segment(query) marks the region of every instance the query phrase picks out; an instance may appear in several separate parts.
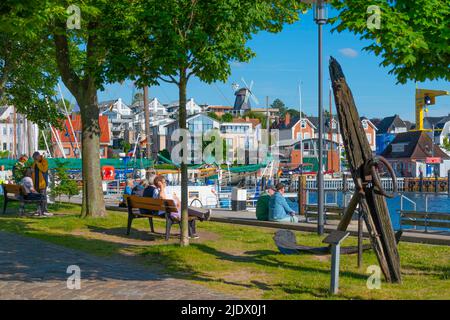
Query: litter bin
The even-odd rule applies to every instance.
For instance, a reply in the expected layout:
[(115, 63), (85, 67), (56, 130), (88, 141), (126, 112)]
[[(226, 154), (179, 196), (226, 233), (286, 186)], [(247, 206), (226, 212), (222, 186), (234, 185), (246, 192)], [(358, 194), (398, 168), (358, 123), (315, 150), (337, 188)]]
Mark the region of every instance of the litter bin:
[(231, 205), (232, 211), (239, 211), (246, 210), (247, 208), (246, 204), (247, 198), (247, 191), (248, 190), (235, 187), (232, 190), (231, 201)]

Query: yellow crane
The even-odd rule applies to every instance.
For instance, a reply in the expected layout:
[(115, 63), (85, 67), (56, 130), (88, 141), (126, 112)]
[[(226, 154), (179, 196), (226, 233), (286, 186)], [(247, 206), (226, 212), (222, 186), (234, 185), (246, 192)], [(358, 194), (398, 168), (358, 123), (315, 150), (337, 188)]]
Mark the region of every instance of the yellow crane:
[(436, 90), (422, 89), (416, 88), (415, 100), (416, 110), (416, 124), (415, 131), (431, 131), (431, 129), (424, 129), (424, 113), (428, 111), (428, 106), (435, 104), (435, 100), (437, 96), (449, 95), (450, 93), (448, 91), (440, 90)]

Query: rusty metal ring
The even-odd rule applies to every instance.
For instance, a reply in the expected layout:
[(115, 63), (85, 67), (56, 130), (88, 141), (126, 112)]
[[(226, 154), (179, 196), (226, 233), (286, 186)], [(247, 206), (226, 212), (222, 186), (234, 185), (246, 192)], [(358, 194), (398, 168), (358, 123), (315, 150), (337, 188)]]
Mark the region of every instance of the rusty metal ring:
[[(374, 160), (371, 164), (371, 173), (374, 186), (379, 190), (375, 190), (375, 192), (388, 198), (394, 198), (396, 193), (398, 192), (397, 179), (394, 171), (392, 167), (389, 163), (384, 157), (380, 156), (376, 156)], [(378, 174), (377, 169), (378, 165), (380, 162), (385, 166), (392, 179), (393, 185), (393, 191), (392, 193), (388, 193), (383, 189), (381, 181)]]

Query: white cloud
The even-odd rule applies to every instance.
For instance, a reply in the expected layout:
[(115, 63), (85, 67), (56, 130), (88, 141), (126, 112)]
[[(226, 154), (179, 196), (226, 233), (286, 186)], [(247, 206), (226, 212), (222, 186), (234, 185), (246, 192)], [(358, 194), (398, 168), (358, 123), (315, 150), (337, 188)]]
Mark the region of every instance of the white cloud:
[(345, 56), (351, 58), (355, 58), (359, 55), (357, 51), (351, 48), (343, 48), (339, 50), (340, 53)]

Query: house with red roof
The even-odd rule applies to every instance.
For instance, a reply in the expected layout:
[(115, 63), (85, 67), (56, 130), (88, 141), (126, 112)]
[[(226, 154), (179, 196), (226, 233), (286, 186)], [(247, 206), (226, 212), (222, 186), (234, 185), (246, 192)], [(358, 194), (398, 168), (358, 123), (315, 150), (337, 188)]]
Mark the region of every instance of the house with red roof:
[[(52, 142), (54, 153), (54, 157), (63, 158), (63, 151), (66, 158), (78, 158), (82, 148), (82, 141), (81, 137), (82, 133), (81, 119), (81, 115), (73, 113), (70, 117), (70, 122), (67, 118), (63, 121), (62, 130), (54, 128), (55, 133), (58, 137), (58, 140), (53, 133), (52, 136)], [(108, 116), (104, 115), (99, 115), (100, 137), (100, 158), (108, 158), (108, 151), (111, 141), (110, 126), (108, 120)]]

